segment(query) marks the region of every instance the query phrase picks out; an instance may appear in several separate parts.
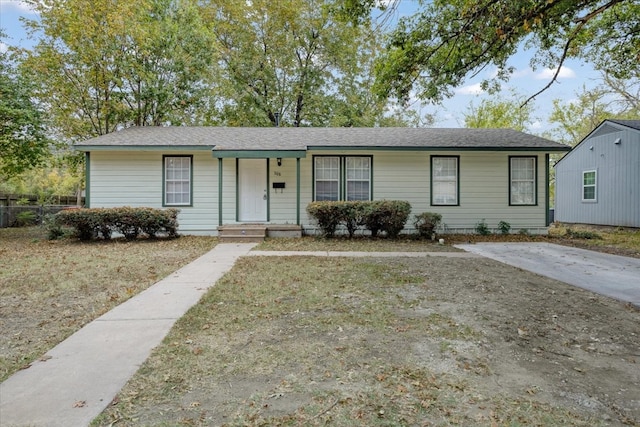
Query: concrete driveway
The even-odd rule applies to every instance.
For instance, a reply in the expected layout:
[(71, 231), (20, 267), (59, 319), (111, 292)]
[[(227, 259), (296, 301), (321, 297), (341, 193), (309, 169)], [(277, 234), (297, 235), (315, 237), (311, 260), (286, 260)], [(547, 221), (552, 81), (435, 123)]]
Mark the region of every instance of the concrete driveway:
[(607, 254), (593, 251), (547, 243), (478, 243), (455, 245), (460, 249), (480, 255), (526, 270), (626, 302), (640, 307), (640, 259)]

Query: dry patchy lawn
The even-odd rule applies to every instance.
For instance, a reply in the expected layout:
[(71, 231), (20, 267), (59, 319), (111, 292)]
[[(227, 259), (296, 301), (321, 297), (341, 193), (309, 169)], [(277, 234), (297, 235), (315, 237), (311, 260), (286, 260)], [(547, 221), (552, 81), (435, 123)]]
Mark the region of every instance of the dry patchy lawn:
[(616, 301), (484, 258), (369, 259), (293, 257), (277, 258), (244, 257), (181, 320), (94, 425), (148, 426), (248, 426), (349, 425), (358, 426), (517, 425), (640, 425), (639, 312)]
[(13, 372), (28, 365), (58, 343), (86, 324), (212, 248), (216, 243), (217, 239), (201, 237), (183, 237), (173, 240), (143, 240), (132, 242), (118, 241), (82, 243), (72, 240), (50, 241), (45, 239), (46, 233), (40, 228), (25, 229), (0, 229), (0, 354), (0, 381), (4, 380)]

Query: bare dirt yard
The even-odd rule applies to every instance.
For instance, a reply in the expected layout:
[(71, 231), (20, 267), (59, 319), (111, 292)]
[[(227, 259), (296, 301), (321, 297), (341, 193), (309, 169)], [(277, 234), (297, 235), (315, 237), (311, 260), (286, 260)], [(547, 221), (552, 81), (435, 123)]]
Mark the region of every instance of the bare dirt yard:
[(174, 425), (283, 426), (314, 425), (395, 426), (468, 425), (611, 426), (640, 424), (640, 311), (628, 305), (484, 258), (376, 258), (248, 257), (242, 260), (185, 316), (94, 424), (101, 426)]

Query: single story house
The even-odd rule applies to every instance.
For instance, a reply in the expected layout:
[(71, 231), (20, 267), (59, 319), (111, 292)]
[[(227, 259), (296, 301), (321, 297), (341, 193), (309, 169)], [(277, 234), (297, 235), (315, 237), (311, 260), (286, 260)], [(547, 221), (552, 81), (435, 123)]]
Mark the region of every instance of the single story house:
[[(484, 219), (489, 227), (495, 229), (500, 221), (508, 222), (514, 232), (524, 229), (531, 233), (546, 233), (549, 222), (549, 153), (568, 151), (566, 146), (543, 138), (508, 129), (366, 128), (308, 128), (134, 127), (77, 143), (74, 147), (86, 154), (86, 207), (142, 206), (179, 208), (180, 233), (217, 235), (220, 227), (236, 224), (258, 223), (273, 227), (289, 225), (313, 234), (315, 227), (305, 208), (311, 201), (334, 200), (405, 200), (411, 203), (412, 213), (435, 212), (442, 214), (444, 232), (474, 232), (476, 224)], [(406, 228), (412, 229), (411, 219)]]
[(640, 120), (605, 120), (555, 165), (556, 181), (555, 219), (561, 222), (617, 226), (640, 227)]

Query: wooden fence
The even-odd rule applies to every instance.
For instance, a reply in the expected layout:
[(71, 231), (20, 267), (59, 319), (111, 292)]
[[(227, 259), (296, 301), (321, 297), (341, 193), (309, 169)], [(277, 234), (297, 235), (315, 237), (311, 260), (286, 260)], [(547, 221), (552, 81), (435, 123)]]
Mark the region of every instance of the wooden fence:
[[(0, 194), (0, 228), (10, 227), (24, 225), (25, 220), (38, 226), (48, 214), (54, 214), (65, 208), (73, 207), (77, 207), (78, 199), (74, 196), (56, 196), (49, 199), (49, 203), (45, 204), (37, 204), (38, 199), (37, 196), (29, 195), (6, 195)], [(84, 204), (84, 199), (81, 199), (81, 203)], [(31, 215), (25, 212), (33, 212)]]

